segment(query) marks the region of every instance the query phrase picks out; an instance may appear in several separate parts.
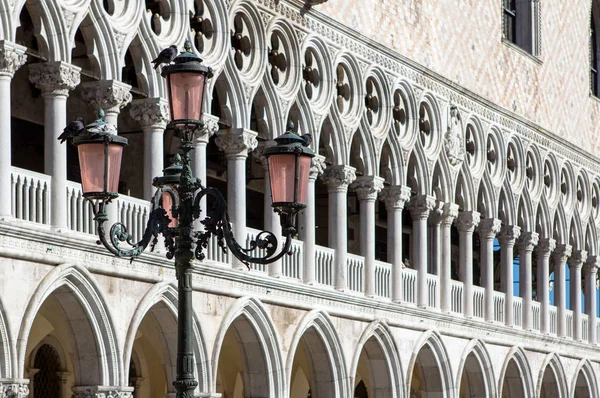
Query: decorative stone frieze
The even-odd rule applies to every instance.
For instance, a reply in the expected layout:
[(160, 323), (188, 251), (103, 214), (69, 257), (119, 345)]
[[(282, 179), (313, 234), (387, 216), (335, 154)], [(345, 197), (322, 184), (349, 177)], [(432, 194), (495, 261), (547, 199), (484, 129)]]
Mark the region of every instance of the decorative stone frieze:
[(88, 82), (82, 84), (82, 98), (95, 110), (102, 108), (108, 113), (118, 113), (133, 100), (130, 92), (131, 86), (116, 80), (104, 80), (102, 81)]
[(216, 133), (216, 143), (221, 150), (228, 156), (235, 156), (240, 155), (245, 157), (258, 146), (257, 133), (250, 130), (240, 129), (229, 129), (227, 130), (221, 130)]
[(132, 398), (134, 389), (133, 387), (123, 387), (101, 386), (78, 386), (72, 388), (73, 394), (73, 398)]
[(0, 76), (7, 76), (11, 79), (17, 70), (26, 63), (27, 59), (26, 51), (26, 47), (9, 42), (5, 40), (0, 40)]
[(436, 202), (435, 198), (425, 195), (420, 195), (412, 198), (408, 205), (409, 210), (413, 221), (420, 219), (422, 220), (427, 219), (431, 211), (435, 208)]
[(326, 166), (325, 163), (325, 157), (321, 155), (315, 155), (311, 160), (311, 165), (309, 173), (309, 180), (312, 181), (316, 181), (316, 180), (319, 176), (323, 174), (324, 171)]
[(330, 193), (337, 192), (347, 192), (348, 187), (356, 178), (355, 168), (350, 166), (342, 165), (333, 165), (335, 166), (330, 166), (325, 169), (321, 178), (327, 186)]
[(161, 98), (146, 98), (148, 99), (134, 100), (130, 109), (130, 116), (143, 128), (155, 127), (164, 129), (169, 121), (169, 110), (167, 101)]
[(475, 228), (476, 228), (480, 221), (480, 213), (473, 211), (463, 211), (459, 213), (456, 219), (455, 224), (459, 232), (474, 232)]
[(351, 185), (351, 187), (356, 193), (359, 201), (375, 201), (378, 194), (383, 188), (384, 179), (380, 177), (376, 176), (365, 176), (357, 178)]
[(4, 379), (0, 379), (0, 398), (27, 398), (29, 395), (29, 380), (23, 379), (24, 380)]
[(81, 68), (61, 61), (59, 62), (52, 62), (38, 63), (29, 65), (29, 79), (36, 87), (42, 91), (42, 95), (59, 95), (68, 96), (70, 91), (74, 89), (80, 82), (80, 76)]
[(382, 189), (380, 193), (380, 198), (385, 202), (387, 210), (396, 209), (403, 209), (406, 203), (410, 198), (410, 188), (405, 186), (390, 186)]

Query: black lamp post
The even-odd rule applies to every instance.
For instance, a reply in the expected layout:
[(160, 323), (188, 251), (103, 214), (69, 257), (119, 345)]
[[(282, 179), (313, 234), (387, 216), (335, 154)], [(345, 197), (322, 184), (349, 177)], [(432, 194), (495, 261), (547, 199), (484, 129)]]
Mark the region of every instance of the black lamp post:
[[(297, 232), (296, 214), (305, 207), (310, 161), (314, 154), (305, 139), (289, 131), (275, 139), (276, 145), (264, 151), (268, 159), (274, 210), (281, 216), (282, 233), (285, 238), (283, 249), (277, 254), (277, 239), (273, 233), (265, 231), (258, 234), (248, 248), (241, 247), (233, 236), (225, 199), (217, 189), (205, 187), (192, 175), (190, 153), (194, 148), (193, 143), (194, 134), (204, 128), (201, 118), (206, 82), (212, 75), (212, 70), (201, 64), (202, 60), (191, 52), (191, 43), (186, 42), (185, 51), (175, 58), (174, 64), (163, 67), (162, 74), (166, 79), (172, 120), (166, 129), (173, 129), (181, 141), (181, 159), (164, 170), (164, 175), (153, 179), (153, 185), (158, 189), (152, 200), (152, 207), (146, 229), (140, 241), (135, 243), (124, 225), (118, 222), (112, 226), (107, 237), (104, 224), (107, 220), (106, 207), (116, 196), (122, 151), (128, 140), (110, 133), (110, 126), (103, 119), (103, 112), (99, 112), (99, 120), (87, 126), (85, 131), (72, 141), (78, 147), (82, 176), (83, 196), (92, 202), (100, 242), (117, 257), (138, 257), (150, 243), (154, 249), (158, 234), (164, 235), (167, 259), (175, 258), (178, 283), (178, 330), (177, 375), (174, 384), (178, 398), (191, 397), (198, 384), (193, 375), (193, 322), (191, 272), (193, 257), (203, 261), (210, 237), (216, 236), (220, 248), (225, 251), (229, 248), (233, 255), (245, 263), (267, 264), (276, 261), (289, 252), (293, 235)], [(200, 201), (207, 196), (207, 214), (201, 222), (204, 228), (194, 232), (193, 221), (201, 217)], [(265, 256), (255, 258), (248, 253), (258, 248), (264, 250)], [(124, 242), (129, 248), (120, 248)]]

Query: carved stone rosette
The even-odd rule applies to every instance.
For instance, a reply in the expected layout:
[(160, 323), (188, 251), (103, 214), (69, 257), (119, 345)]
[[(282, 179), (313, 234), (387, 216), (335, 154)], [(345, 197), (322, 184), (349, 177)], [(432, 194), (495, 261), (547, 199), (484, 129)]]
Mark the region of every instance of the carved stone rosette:
[(359, 201), (375, 201), (378, 194), (383, 188), (384, 179), (380, 177), (376, 176), (365, 176), (357, 178), (351, 185), (351, 187), (356, 193)]
[(20, 380), (0, 379), (0, 398), (27, 398), (29, 394), (29, 387), (28, 389), (29, 380)]
[(133, 387), (123, 387), (101, 386), (81, 386), (77, 387), (72, 387), (73, 394), (72, 398), (132, 398), (134, 389)]
[(386, 209), (390, 210), (395, 209), (403, 209), (405, 204), (410, 198), (410, 188), (405, 186), (390, 186), (383, 189), (380, 193), (380, 198), (384, 201), (386, 205)]
[(60, 62), (50, 62), (33, 64), (29, 65), (29, 81), (42, 91), (42, 95), (57, 95), (68, 96), (70, 91), (74, 89), (80, 82), (80, 76), (81, 68), (76, 66), (59, 61)]
[(221, 150), (229, 157), (232, 156), (240, 156), (245, 157), (258, 146), (257, 133), (250, 130), (240, 129), (229, 129), (227, 130), (222, 130), (217, 132), (216, 143)]
[(330, 193), (343, 192), (343, 193), (347, 192), (348, 187), (356, 178), (355, 168), (350, 166), (340, 165), (333, 165), (335, 166), (330, 166), (325, 169), (321, 177), (322, 181), (326, 184)]
[(314, 182), (321, 175), (322, 175), (325, 169), (325, 157), (321, 155), (315, 155), (311, 160), (311, 165), (309, 173), (309, 180)]
[(0, 76), (7, 76), (11, 79), (17, 70), (26, 63), (27, 59), (26, 52), (26, 47), (8, 42), (4, 40), (0, 40)]
[(131, 102), (132, 96), (130, 92), (131, 86), (115, 80), (103, 80), (105, 81), (90, 82), (82, 84), (82, 98), (95, 110), (101, 108), (107, 112), (115, 113), (119, 113), (121, 109)]
[(169, 121), (169, 111), (167, 102), (163, 99), (159, 98), (150, 98), (133, 101), (130, 110), (130, 116), (144, 129), (154, 127), (164, 129)]

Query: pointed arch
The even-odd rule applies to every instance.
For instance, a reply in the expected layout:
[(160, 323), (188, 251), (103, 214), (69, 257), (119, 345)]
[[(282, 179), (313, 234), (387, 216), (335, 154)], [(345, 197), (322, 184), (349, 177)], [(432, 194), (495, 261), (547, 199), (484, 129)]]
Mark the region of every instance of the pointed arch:
[(546, 199), (543, 196), (538, 205), (535, 215), (535, 230), (539, 235), (540, 239), (545, 239), (552, 238), (552, 223), (549, 210)]
[(589, 360), (583, 358), (579, 363), (575, 372), (574, 373), (574, 377), (571, 384), (571, 396), (575, 398), (591, 398), (600, 396), (600, 391), (598, 386), (597, 377)]
[(497, 208), (496, 199), (494, 196), (494, 191), (489, 175), (486, 174), (481, 181), (479, 187), (477, 191), (477, 206), (476, 210), (480, 213), (482, 218), (496, 218), (497, 214)]
[(251, 104), (250, 115), (251, 120), (248, 121), (248, 124), (253, 131), (252, 121), (252, 115), (255, 115), (257, 119), (257, 126), (255, 131), (259, 133), (259, 137), (265, 138), (271, 140), (285, 131), (285, 117), (280, 110), (279, 100), (271, 85), (265, 84), (261, 84), (254, 96)]
[(553, 230), (553, 238), (556, 240), (557, 244), (565, 244), (569, 243), (569, 237), (567, 227), (567, 222), (565, 212), (561, 203), (556, 210), (554, 215)]
[(591, 219), (587, 224), (584, 249), (586, 250), (589, 256), (596, 255), (598, 252), (598, 239), (596, 227)]
[[(499, 396), (507, 396), (508, 398), (529, 397), (533, 397), (535, 392), (535, 386), (533, 382), (531, 369), (524, 350), (520, 347), (513, 347), (506, 356), (500, 375), (498, 388)], [(506, 379), (510, 379), (512, 382), (510, 391), (506, 394), (503, 390)]]
[(368, 325), (361, 335), (355, 350), (349, 370), (350, 387), (352, 388), (355, 383), (355, 376), (357, 372), (361, 355), (364, 349), (368, 357), (377, 358), (369, 362), (377, 362), (376, 367), (371, 363), (371, 370), (373, 374), (374, 384), (374, 389), (380, 391), (387, 391), (386, 396), (392, 398), (399, 398), (404, 396), (403, 391), (404, 381), (398, 349), (387, 324), (382, 321), (374, 321)]
[(17, 345), (17, 352), (18, 356), (16, 373), (20, 379), (24, 377), (26, 353), (29, 336), (35, 317), (45, 300), (58, 289), (63, 287), (73, 294), (89, 322), (83, 327), (86, 334), (90, 329), (96, 342), (95, 346), (89, 344), (86, 336), (74, 331), (76, 344), (79, 349), (79, 356), (93, 355), (93, 361), (87, 361), (84, 369), (79, 369), (77, 377), (81, 379), (83, 371), (85, 375), (83, 383), (76, 379), (76, 384), (83, 385), (121, 385), (122, 368), (117, 349), (118, 345), (113, 321), (104, 297), (100, 289), (87, 269), (81, 266), (72, 264), (63, 264), (51, 270), (40, 283), (30, 298), (19, 330)]
[(429, 173), (426, 159), (421, 148), (418, 144), (413, 150), (409, 158), (407, 170), (407, 184), (412, 190), (414, 194), (425, 195), (431, 191), (429, 177)]
[(331, 149), (331, 161), (336, 165), (347, 165), (346, 160), (349, 159), (347, 145), (344, 136), (345, 138), (344, 128), (339, 118), (330, 115), (325, 120), (322, 126), (320, 134), (320, 140), (329, 143), (328, 145)]
[[(235, 321), (241, 321), (246, 322), (241, 327), (240, 335), (244, 334), (243, 338), (251, 338), (258, 343), (258, 347), (254, 344), (244, 344), (247, 359), (253, 358), (253, 364), (264, 369), (263, 373), (257, 372), (247, 375), (251, 380), (251, 384), (256, 384), (260, 388), (264, 387), (266, 396), (273, 397), (284, 396), (285, 387), (283, 363), (281, 355), (281, 345), (276, 330), (270, 317), (264, 306), (258, 299), (246, 296), (239, 299), (230, 307), (224, 317), (215, 339), (212, 358), (212, 387), (215, 392), (220, 353), (225, 336), (230, 327), (235, 327)], [(256, 383), (256, 378), (268, 377), (267, 386), (263, 385), (264, 380), (260, 380)], [(256, 352), (257, 348), (263, 352)], [(253, 394), (249, 390), (247, 393)]]
[(575, 249), (583, 249), (585, 244), (584, 239), (581, 220), (578, 213), (576, 211), (571, 220), (569, 231), (569, 244)]
[(527, 192), (523, 192), (523, 193), (519, 199), (518, 210), (518, 224), (523, 232), (528, 231), (534, 231), (534, 224), (532, 204)]
[(498, 204), (498, 216), (502, 221), (504, 225), (516, 225), (517, 222), (516, 211), (512, 191), (510, 186), (506, 180), (500, 192)]
[(466, 168), (462, 168), (458, 175), (455, 189), (454, 202), (459, 205), (460, 210), (464, 211), (468, 211), (475, 210), (476, 203), (475, 191), (473, 185), (473, 180), (469, 172)]
[(219, 75), (214, 77), (214, 91), (217, 95), (220, 102), (219, 107), (221, 115), (221, 120), (233, 128), (249, 128), (250, 113), (249, 106), (245, 101), (246, 95), (242, 84), (239, 77), (230, 67), (226, 67)]
[[(484, 343), (478, 339), (473, 339), (467, 345), (463, 352), (456, 376), (458, 390), (460, 393), (463, 372), (467, 372), (468, 381), (474, 378), (478, 378), (483, 382), (483, 386), (470, 386), (469, 389), (471, 396), (482, 397), (497, 397), (497, 392), (491, 357)], [(478, 389), (478, 387), (483, 387), (483, 389)]]
[[(414, 348), (408, 368), (410, 372), (407, 378), (407, 392), (409, 395), (412, 388), (413, 376), (418, 367), (421, 369), (425, 369), (429, 368), (439, 372), (439, 379), (432, 375), (423, 375), (426, 386), (427, 393), (434, 393), (443, 394), (443, 396), (451, 395), (454, 387), (451, 367), (447, 352), (441, 338), (441, 335), (436, 330), (428, 330), (419, 338)], [(423, 358), (422, 364), (420, 358)], [(421, 353), (424, 357), (420, 357)]]
[[(568, 383), (566, 379), (566, 375), (558, 354), (554, 353), (550, 353), (546, 357), (539, 373), (537, 385), (537, 390), (540, 396), (551, 396), (559, 398), (568, 398)], [(547, 392), (549, 388), (551, 392)], [(546, 394), (542, 395), (543, 391)]]
[[(155, 41), (151, 40), (142, 40), (139, 32), (133, 39), (129, 47), (133, 59), (138, 80), (142, 84), (140, 88), (143, 92), (147, 93), (149, 98), (167, 98), (166, 87), (164, 80), (153, 68), (151, 62), (153, 58), (151, 54), (158, 54), (161, 50)], [(208, 88), (207, 92), (212, 94), (212, 89)], [(212, 80), (208, 84), (214, 84)], [(203, 109), (210, 109), (208, 106)]]
[(376, 163), (376, 152), (372, 136), (366, 134), (362, 128), (359, 128), (350, 139), (351, 144), (349, 153), (348, 154), (347, 164), (353, 166), (365, 176), (369, 176), (378, 175), (378, 166)]
[(431, 195), (435, 197), (438, 200), (444, 203), (448, 203), (453, 201), (452, 192), (453, 192), (452, 185), (452, 180), (450, 171), (447, 162), (443, 161), (440, 158), (434, 167), (432, 185), (432, 190)]
[(4, 311), (4, 308), (0, 300), (0, 379), (5, 378), (10, 378), (13, 371), (11, 367), (12, 363), (12, 358), (16, 358), (7, 322), (7, 317)]
[[(387, 181), (392, 185), (406, 185), (405, 159), (403, 157), (403, 152), (398, 139), (391, 134), (388, 134), (382, 149), (380, 157), (380, 175), (384, 176), (387, 168), (389, 169), (391, 181)], [(385, 170), (381, 170), (383, 166)]]
[[(178, 296), (177, 289), (171, 284), (167, 282), (162, 282), (152, 286), (144, 296), (138, 305), (131, 320), (126, 336), (123, 354), (124, 371), (123, 380), (129, 380), (128, 365), (133, 352), (134, 343), (136, 339), (139, 328), (144, 318), (152, 309), (155, 305), (160, 304), (164, 305), (172, 316), (168, 321), (177, 323), (177, 314)], [(194, 351), (196, 363), (195, 375), (199, 383), (197, 387), (199, 391), (208, 393), (212, 384), (212, 375), (210, 367), (210, 363), (207, 355), (205, 342), (201, 332), (198, 320), (194, 313), (194, 322), (193, 326), (196, 343), (194, 347)], [(169, 349), (176, 347), (176, 341), (171, 341)], [(175, 372), (175, 363), (173, 362), (168, 366), (173, 367), (173, 375)], [(170, 354), (176, 355), (176, 350)], [(176, 335), (170, 337), (176, 337)]]
[(306, 314), (297, 328), (294, 334), (290, 347), (286, 364), (286, 378), (288, 382), (288, 386), (291, 386), (292, 380), (292, 373), (295, 355), (305, 334), (310, 333), (310, 343), (315, 346), (322, 345), (314, 348), (317, 350), (322, 347), (322, 352), (315, 352), (315, 354), (320, 354), (322, 359), (324, 356), (329, 361), (320, 361), (314, 364), (315, 369), (314, 372), (324, 376), (326, 380), (319, 380), (318, 376), (315, 388), (312, 393), (316, 398), (339, 397), (346, 397), (350, 396), (349, 387), (347, 382), (348, 378), (346, 363), (340, 341), (333, 324), (327, 313), (315, 309)]

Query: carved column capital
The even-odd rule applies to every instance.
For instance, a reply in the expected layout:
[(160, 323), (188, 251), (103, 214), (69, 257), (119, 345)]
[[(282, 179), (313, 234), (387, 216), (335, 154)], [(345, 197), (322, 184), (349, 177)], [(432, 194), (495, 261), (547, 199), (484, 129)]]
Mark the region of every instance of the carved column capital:
[(331, 193), (340, 192), (346, 192), (349, 185), (356, 179), (355, 168), (350, 166), (342, 165), (333, 165), (335, 166), (330, 166), (325, 169), (321, 178), (328, 187), (328, 191)]
[(550, 256), (553, 251), (555, 250), (556, 246), (556, 242), (555, 240), (550, 238), (545, 238), (547, 239), (540, 239), (537, 246), (535, 250), (537, 255), (540, 256)]
[(135, 121), (144, 129), (152, 127), (164, 129), (169, 121), (169, 110), (167, 101), (161, 98), (147, 98), (132, 101), (132, 105), (130, 109), (130, 115), (134, 121)]
[(31, 64), (29, 66), (29, 79), (37, 88), (41, 90), (43, 96), (50, 95), (59, 95), (68, 96), (70, 91), (74, 89), (80, 82), (80, 76), (81, 68), (61, 61), (56, 62), (50, 62)]
[(435, 208), (436, 202), (435, 198), (427, 195), (420, 195), (412, 198), (409, 203), (408, 206), (412, 219), (415, 220), (419, 219), (424, 220), (428, 218), (430, 212)]
[(531, 252), (533, 251), (539, 240), (539, 234), (535, 232), (526, 231), (521, 234), (517, 242), (517, 246), (518, 250), (521, 250)]
[(499, 237), (498, 238), (502, 246), (503, 245), (514, 245), (516, 241), (519, 237), (521, 233), (520, 227), (512, 225), (502, 226)]
[(455, 222), (456, 227), (459, 232), (474, 232), (475, 228), (476, 228), (480, 221), (480, 213), (473, 211), (460, 211)]
[(219, 118), (213, 115), (206, 113), (202, 114), (202, 120), (203, 124), (201, 128), (195, 133), (194, 138), (195, 144), (197, 145), (202, 143), (207, 144), (209, 140), (219, 129)]
[(569, 267), (572, 268), (581, 268), (586, 261), (587, 259), (587, 251), (578, 249), (577, 250), (573, 250), (571, 255), (568, 260)]
[(445, 203), (443, 207), (442, 221), (442, 225), (450, 227), (458, 215), (459, 211), (459, 207), (457, 204), (451, 203)]
[(311, 165), (309, 175), (309, 180), (314, 182), (321, 175), (322, 175), (325, 169), (325, 157), (321, 155), (315, 155), (311, 160)]
[(216, 143), (221, 150), (225, 153), (227, 157), (247, 157), (248, 153), (253, 151), (258, 146), (257, 133), (250, 130), (240, 129), (232, 129), (221, 130), (216, 133)]
[(501, 220), (493, 218), (486, 218), (481, 220), (478, 226), (478, 232), (481, 240), (493, 240), (496, 236), (501, 230)]
[(0, 398), (27, 398), (29, 395), (29, 390), (28, 386), (30, 381), (26, 379), (18, 379), (20, 380), (12, 379), (0, 379)]
[(564, 264), (571, 255), (572, 251), (572, 246), (567, 244), (557, 244), (555, 249), (552, 254), (551, 258), (554, 263)]
[(351, 188), (356, 192), (359, 201), (375, 201), (378, 194), (383, 188), (384, 179), (380, 177), (376, 176), (363, 176), (358, 178), (351, 184)]
[(133, 387), (126, 387), (104, 386), (76, 386), (72, 388), (73, 394), (72, 398), (132, 398), (134, 389)]
[(594, 277), (596, 276), (598, 269), (600, 266), (600, 256), (594, 255), (596, 256), (589, 256), (586, 261), (583, 267), (585, 274), (590, 274)]
[(437, 201), (435, 205), (430, 214), (428, 218), (428, 224), (431, 226), (438, 226), (442, 223), (444, 216), (443, 218), (444, 212), (444, 204), (445, 203)]
[(11, 79), (17, 70), (27, 62), (27, 56), (25, 53), (27, 49), (26, 47), (3, 40), (0, 40), (0, 76), (7, 76)]
[(106, 112), (117, 113), (132, 101), (132, 96), (130, 92), (131, 86), (116, 80), (104, 80), (102, 81), (98, 81), (83, 83), (82, 86), (82, 98), (95, 110), (101, 108), (105, 110)]
[(410, 188), (405, 186), (389, 186), (382, 189), (380, 193), (380, 198), (384, 201), (386, 205), (386, 209), (390, 210), (397, 209), (403, 209), (406, 203), (410, 198)]

